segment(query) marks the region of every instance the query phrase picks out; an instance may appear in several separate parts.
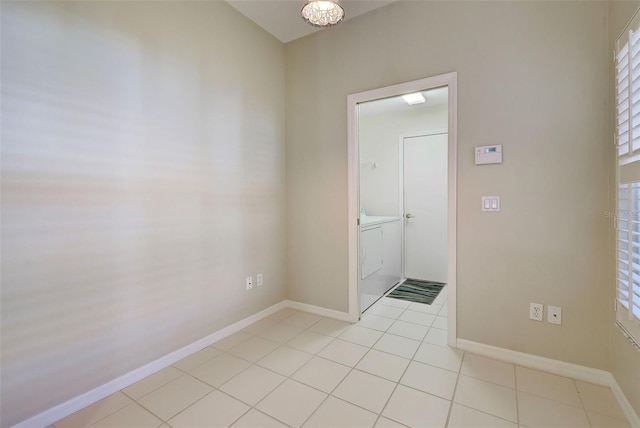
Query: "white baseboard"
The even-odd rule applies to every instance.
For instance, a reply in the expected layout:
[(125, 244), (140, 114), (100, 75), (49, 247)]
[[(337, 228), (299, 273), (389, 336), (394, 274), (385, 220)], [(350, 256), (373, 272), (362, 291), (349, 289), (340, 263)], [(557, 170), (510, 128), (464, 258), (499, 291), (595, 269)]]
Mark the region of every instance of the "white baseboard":
[(612, 391), (614, 395), (621, 407), (630, 424), (634, 428), (640, 428), (640, 417), (631, 404), (617, 382), (612, 375), (612, 384), (608, 386), (610, 386)]
[(546, 372), (596, 384), (609, 386), (613, 377), (610, 372), (552, 359), (493, 346), (462, 339), (457, 339), (457, 347), (466, 351), (522, 366), (541, 370)]
[(294, 301), (286, 300), (285, 302), (288, 308), (302, 311), (346, 322), (350, 322), (350, 318), (348, 313), (329, 309), (317, 306), (302, 303)]
[(231, 335), (256, 322), (284, 308), (291, 307), (288, 301), (283, 301), (213, 333), (188, 345), (98, 387), (43, 412), (13, 426), (13, 428), (22, 428), (45, 427), (75, 412), (131, 385), (138, 381), (171, 365), (180, 360), (201, 350), (226, 337)]
[(606, 371), (534, 355), (493, 346), (462, 339), (457, 339), (457, 347), (462, 350), (525, 367), (531, 368), (574, 379), (591, 383), (610, 387), (632, 427), (640, 428), (640, 419), (611, 373)]
[[(233, 324), (223, 328), (199, 340), (98, 387), (28, 419), (14, 426), (13, 428), (22, 428), (45, 427), (138, 381), (169, 366), (182, 359), (282, 309), (289, 308), (349, 322), (350, 318), (348, 313), (333, 310), (289, 300), (285, 300)], [(633, 428), (640, 428), (640, 419), (611, 373), (601, 370), (483, 344), (458, 338), (457, 343), (458, 348), (481, 355), (563, 376), (610, 387)]]

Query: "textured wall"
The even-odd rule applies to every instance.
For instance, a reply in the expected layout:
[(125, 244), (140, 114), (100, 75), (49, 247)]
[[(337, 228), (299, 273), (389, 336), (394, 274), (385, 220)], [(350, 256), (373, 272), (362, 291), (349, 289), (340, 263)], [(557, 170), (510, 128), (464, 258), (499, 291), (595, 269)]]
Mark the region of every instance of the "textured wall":
[[(347, 218), (347, 98), (349, 94), (454, 71), (458, 73), (458, 290), (457, 325), (460, 338), (608, 370), (608, 341), (610, 284), (607, 267), (609, 224), (604, 214), (608, 206), (607, 159), (608, 148), (607, 113), (609, 65), (607, 2), (397, 2), (331, 29), (286, 44), (287, 80), (287, 183), (289, 222), (289, 280), (291, 299), (344, 311), (348, 311)], [(563, 307), (563, 326), (530, 321), (527, 315), (530, 301)], [(503, 144), (504, 164), (497, 166), (474, 166), (474, 146)], [(502, 211), (499, 215), (480, 212), (481, 195), (501, 195)]]
[[(284, 46), (223, 2), (2, 2), (2, 88), (2, 427), (11, 425), (98, 386), (278, 302), (285, 298), (285, 257)], [(265, 287), (244, 292), (244, 276), (264, 273)]]

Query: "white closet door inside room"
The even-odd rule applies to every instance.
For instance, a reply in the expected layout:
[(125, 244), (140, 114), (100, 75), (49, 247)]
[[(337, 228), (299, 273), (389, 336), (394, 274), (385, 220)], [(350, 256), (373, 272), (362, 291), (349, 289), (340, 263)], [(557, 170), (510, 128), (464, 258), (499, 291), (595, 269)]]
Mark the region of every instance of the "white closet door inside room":
[(448, 147), (447, 134), (441, 134), (404, 138), (403, 148), (404, 214), (405, 229), (404, 250), (404, 276), (408, 278), (441, 282), (447, 283), (448, 259), (447, 234), (447, 195), (448, 191), (447, 170), (447, 153)]

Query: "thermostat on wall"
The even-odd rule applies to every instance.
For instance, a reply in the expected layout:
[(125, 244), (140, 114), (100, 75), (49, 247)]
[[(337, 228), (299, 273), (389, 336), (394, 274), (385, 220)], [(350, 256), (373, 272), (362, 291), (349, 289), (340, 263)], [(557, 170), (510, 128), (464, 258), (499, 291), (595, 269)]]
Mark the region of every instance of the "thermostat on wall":
[(475, 148), (475, 165), (488, 164), (497, 164), (502, 163), (502, 145), (494, 145), (492, 146), (484, 146)]

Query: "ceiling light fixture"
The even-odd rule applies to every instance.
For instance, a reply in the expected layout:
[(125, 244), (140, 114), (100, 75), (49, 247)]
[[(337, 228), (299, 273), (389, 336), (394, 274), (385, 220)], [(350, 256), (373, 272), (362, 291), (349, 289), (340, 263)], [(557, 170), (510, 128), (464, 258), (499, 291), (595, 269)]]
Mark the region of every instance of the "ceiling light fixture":
[(418, 92), (419, 93), (412, 93), (404, 95), (402, 97), (407, 104), (410, 105), (418, 104), (423, 103), (426, 101), (422, 93)]
[(302, 9), (301, 14), (304, 21), (315, 27), (322, 28), (331, 27), (336, 25), (344, 19), (344, 10), (337, 0), (308, 0)]

